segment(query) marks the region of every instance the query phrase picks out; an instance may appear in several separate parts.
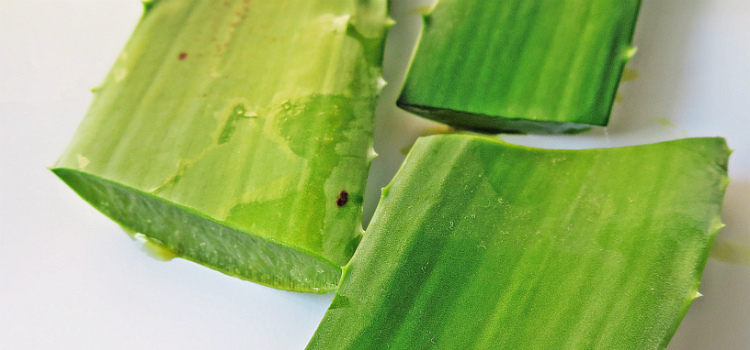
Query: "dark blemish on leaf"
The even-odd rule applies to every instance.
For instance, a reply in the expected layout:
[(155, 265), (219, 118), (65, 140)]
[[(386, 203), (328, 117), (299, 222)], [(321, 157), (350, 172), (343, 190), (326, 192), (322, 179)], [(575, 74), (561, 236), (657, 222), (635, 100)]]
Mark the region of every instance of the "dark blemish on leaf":
[(179, 54), (178, 58), (179, 60), (183, 60), (187, 57), (187, 53), (183, 52)]
[(336, 204), (340, 207), (341, 207), (345, 206), (348, 202), (349, 198), (348, 193), (346, 190), (342, 190), (339, 195), (337, 199)]

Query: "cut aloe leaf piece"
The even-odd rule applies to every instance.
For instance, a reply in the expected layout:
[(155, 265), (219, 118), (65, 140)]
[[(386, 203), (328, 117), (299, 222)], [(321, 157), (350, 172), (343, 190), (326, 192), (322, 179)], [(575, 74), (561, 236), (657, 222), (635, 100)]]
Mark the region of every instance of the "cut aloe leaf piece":
[(608, 0), (516, 0), (494, 1), (470, 0), (440, 0), (430, 14), (425, 17), (425, 26), (398, 102), (399, 107), (428, 118), (458, 127), (487, 132), (536, 133), (576, 133), (594, 126), (606, 126), (624, 66), (634, 53), (631, 43), (641, 0), (612, 1)]
[(492, 139), (463, 135), (440, 135), (419, 139), (390, 185), (384, 189), (381, 202), (357, 252), (344, 270), (343, 280), (322, 322), (307, 349), (609, 349), (664, 349), (694, 298), (698, 297), (699, 280), (713, 240), (721, 225), (719, 215), (727, 178), (728, 149), (722, 138), (695, 138), (633, 147), (581, 150), (546, 150), (510, 145)]
[(103, 84), (96, 89), (94, 102), (70, 145), (52, 170), (94, 207), (141, 237), (177, 255), (235, 276), (280, 289), (323, 293), (337, 286), (341, 273), (340, 267), (348, 262), (361, 237), (362, 200), (372, 152), (374, 107), (381, 87), (381, 60), (387, 24), (386, 0), (319, 0), (302, 2), (285, 0), (222, 1), (218, 0), (160, 0), (147, 3), (145, 15)]

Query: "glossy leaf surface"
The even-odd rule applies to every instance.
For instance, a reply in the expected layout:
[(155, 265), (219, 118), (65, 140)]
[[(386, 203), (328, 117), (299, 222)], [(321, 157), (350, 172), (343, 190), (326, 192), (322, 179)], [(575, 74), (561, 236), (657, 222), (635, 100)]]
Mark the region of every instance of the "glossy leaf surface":
[(641, 0), (566, 0), (544, 1), (511, 0), (497, 1), (467, 0), (440, 0), (432, 13), (425, 17), (425, 27), (398, 103), (403, 108), (428, 118), (463, 128), (494, 132), (569, 133), (580, 132), (590, 126), (606, 126), (624, 65), (635, 52), (630, 46)]
[(698, 291), (699, 281), (713, 238), (721, 225), (719, 216), (726, 183), (728, 150), (722, 138), (700, 138), (621, 148), (578, 150), (544, 150), (511, 145), (490, 139), (464, 135), (443, 135), (419, 139), (384, 195), (358, 251), (344, 270), (341, 286), (307, 349), (610, 349), (664, 349)]
[(339, 267), (347, 263), (361, 237), (362, 199), (371, 158), (374, 106), (382, 84), (381, 60), (387, 21), (386, 1), (325, 0), (319, 1), (256, 0), (252, 1), (189, 0), (160, 0), (148, 2), (142, 20), (103, 84), (95, 90), (96, 97), (83, 123), (53, 171), (86, 200), (129, 230), (140, 232), (178, 256), (204, 264), (228, 274), (278, 288), (322, 293), (336, 287), (341, 273)]

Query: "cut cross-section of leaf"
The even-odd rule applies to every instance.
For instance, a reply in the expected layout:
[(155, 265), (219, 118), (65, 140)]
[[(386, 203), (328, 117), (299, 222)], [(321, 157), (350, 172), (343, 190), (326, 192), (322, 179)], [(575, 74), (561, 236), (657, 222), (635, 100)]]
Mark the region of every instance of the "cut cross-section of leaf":
[(713, 240), (721, 225), (719, 215), (727, 178), (728, 149), (722, 138), (700, 138), (621, 148), (580, 150), (546, 150), (510, 145), (492, 139), (463, 135), (441, 135), (419, 139), (390, 185), (383, 192), (381, 202), (357, 252), (347, 266), (338, 291), (307, 350), (376, 349), (576, 349), (664, 349), (698, 291), (699, 280)]
[[(127, 229), (175, 254), (238, 277), (282, 289), (323, 293), (336, 287), (341, 274), (340, 267), (348, 262), (360, 239), (363, 192), (371, 159), (374, 107), (381, 88), (381, 57), (388, 24), (386, 0), (270, 1), (162, 0), (148, 2), (144, 16), (103, 84), (95, 90), (95, 100), (75, 137), (52, 170), (87, 201)], [(340, 204), (340, 193), (347, 192), (347, 203)]]

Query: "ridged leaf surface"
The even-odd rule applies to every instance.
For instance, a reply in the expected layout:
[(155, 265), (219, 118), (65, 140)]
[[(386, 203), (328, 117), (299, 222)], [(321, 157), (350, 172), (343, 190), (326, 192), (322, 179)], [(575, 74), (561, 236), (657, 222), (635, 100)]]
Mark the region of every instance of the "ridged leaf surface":
[(440, 0), (432, 13), (425, 18), (425, 27), (398, 103), (403, 108), (432, 119), (456, 126), (485, 131), (552, 133), (581, 131), (593, 125), (606, 126), (623, 67), (633, 52), (630, 45), (641, 0), (565, 0), (543, 1), (513, 0), (492, 1), (474, 0)]
[(129, 229), (139, 232), (176, 254), (239, 277), (282, 289), (323, 292), (335, 287), (340, 277), (340, 266), (346, 264), (360, 240), (362, 199), (371, 156), (374, 106), (380, 89), (382, 48), (386, 31), (386, 2), (343, 0), (308, 1), (272, 0), (158, 0), (147, 3), (143, 18), (103, 84), (95, 90), (96, 97), (83, 123), (53, 171), (95, 207)]
[(695, 138), (634, 147), (581, 150), (546, 150), (516, 146), (476, 136), (452, 135), (419, 139), (384, 195), (358, 251), (344, 270), (341, 286), (307, 350), (366, 349), (565, 349), (640, 350), (665, 348), (693, 299), (697, 298), (699, 281), (713, 238), (721, 225), (719, 217), (726, 180), (728, 149), (721, 138)]

